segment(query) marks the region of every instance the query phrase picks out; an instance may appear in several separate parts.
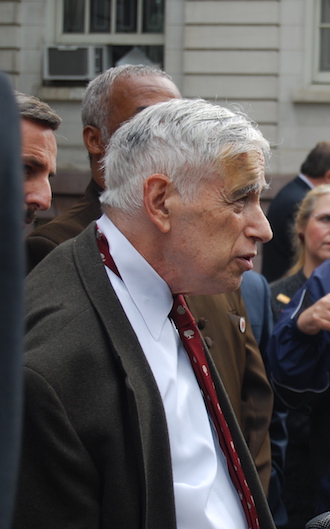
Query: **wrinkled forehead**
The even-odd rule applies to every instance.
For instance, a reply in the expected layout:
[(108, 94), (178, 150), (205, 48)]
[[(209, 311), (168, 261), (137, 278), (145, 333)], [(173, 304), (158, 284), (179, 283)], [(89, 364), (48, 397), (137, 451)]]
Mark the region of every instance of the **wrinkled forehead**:
[(245, 190), (252, 191), (259, 193), (268, 187), (268, 186), (265, 180), (265, 160), (262, 152), (257, 150), (252, 150), (234, 157), (230, 157), (224, 161), (220, 159), (220, 173), (222, 177), (224, 185), (231, 194), (240, 193)]

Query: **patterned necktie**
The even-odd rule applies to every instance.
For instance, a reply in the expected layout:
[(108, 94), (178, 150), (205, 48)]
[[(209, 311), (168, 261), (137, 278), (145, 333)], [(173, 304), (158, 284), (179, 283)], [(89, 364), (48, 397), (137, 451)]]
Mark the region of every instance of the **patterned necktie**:
[[(182, 294), (174, 296), (174, 303), (169, 316), (174, 322), (178, 330), (180, 337), (191, 362), (196, 378), (202, 391), (206, 406), (215, 426), (218, 436), (221, 448), (226, 458), (230, 475), (240, 498), (247, 521), (249, 529), (260, 529), (255, 503), (245, 478), (243, 470), (231, 436), (230, 430), (223, 414), (218, 400), (205, 355), (201, 338), (195, 321)], [(109, 250), (108, 241), (96, 225), (96, 237), (101, 257), (105, 265), (110, 269), (119, 277), (121, 277), (119, 272)]]
[(229, 472), (242, 504), (247, 521), (249, 529), (259, 529), (259, 522), (254, 500), (247, 483), (244, 474), (228, 425), (220, 406), (205, 354), (201, 338), (195, 321), (187, 305), (183, 295), (175, 295), (174, 302), (170, 315), (176, 326), (185, 349), (189, 357), (197, 380), (201, 389), (207, 409), (212, 419), (217, 432), (221, 448), (226, 458)]

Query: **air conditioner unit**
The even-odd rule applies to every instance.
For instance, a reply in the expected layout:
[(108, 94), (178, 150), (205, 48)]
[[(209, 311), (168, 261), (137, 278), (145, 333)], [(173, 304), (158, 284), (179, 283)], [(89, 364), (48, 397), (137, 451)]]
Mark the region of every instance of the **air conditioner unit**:
[(61, 81), (70, 80), (88, 80), (92, 79), (104, 71), (108, 68), (108, 55), (106, 46), (47, 46), (44, 51), (44, 69), (43, 76), (44, 80), (57, 80)]

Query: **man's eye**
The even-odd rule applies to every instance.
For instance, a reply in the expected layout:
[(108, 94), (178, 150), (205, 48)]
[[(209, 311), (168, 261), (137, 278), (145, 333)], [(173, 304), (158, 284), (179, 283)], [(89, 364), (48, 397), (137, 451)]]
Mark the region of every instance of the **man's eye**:
[(248, 195), (243, 195), (245, 196), (240, 197), (235, 201), (241, 203), (247, 202), (245, 201), (248, 199)]
[(24, 174), (27, 175), (31, 174), (32, 170), (32, 167), (26, 164), (24, 164), (23, 167)]

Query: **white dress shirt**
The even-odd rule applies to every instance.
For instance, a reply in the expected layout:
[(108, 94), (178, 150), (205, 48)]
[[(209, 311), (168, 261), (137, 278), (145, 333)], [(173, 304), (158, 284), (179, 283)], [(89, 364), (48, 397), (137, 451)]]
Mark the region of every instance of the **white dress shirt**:
[(238, 495), (229, 475), (227, 465), (219, 444), (213, 424), (210, 420), (196, 379), (188, 357), (177, 332), (168, 315), (172, 307), (173, 301), (171, 291), (166, 283), (104, 214), (96, 223), (109, 242), (111, 254), (120, 273), (122, 279), (106, 267), (109, 279), (136, 334), (152, 370), (162, 398), (166, 415), (169, 434), (173, 472), (175, 503), (178, 529), (247, 529), (247, 522)]

